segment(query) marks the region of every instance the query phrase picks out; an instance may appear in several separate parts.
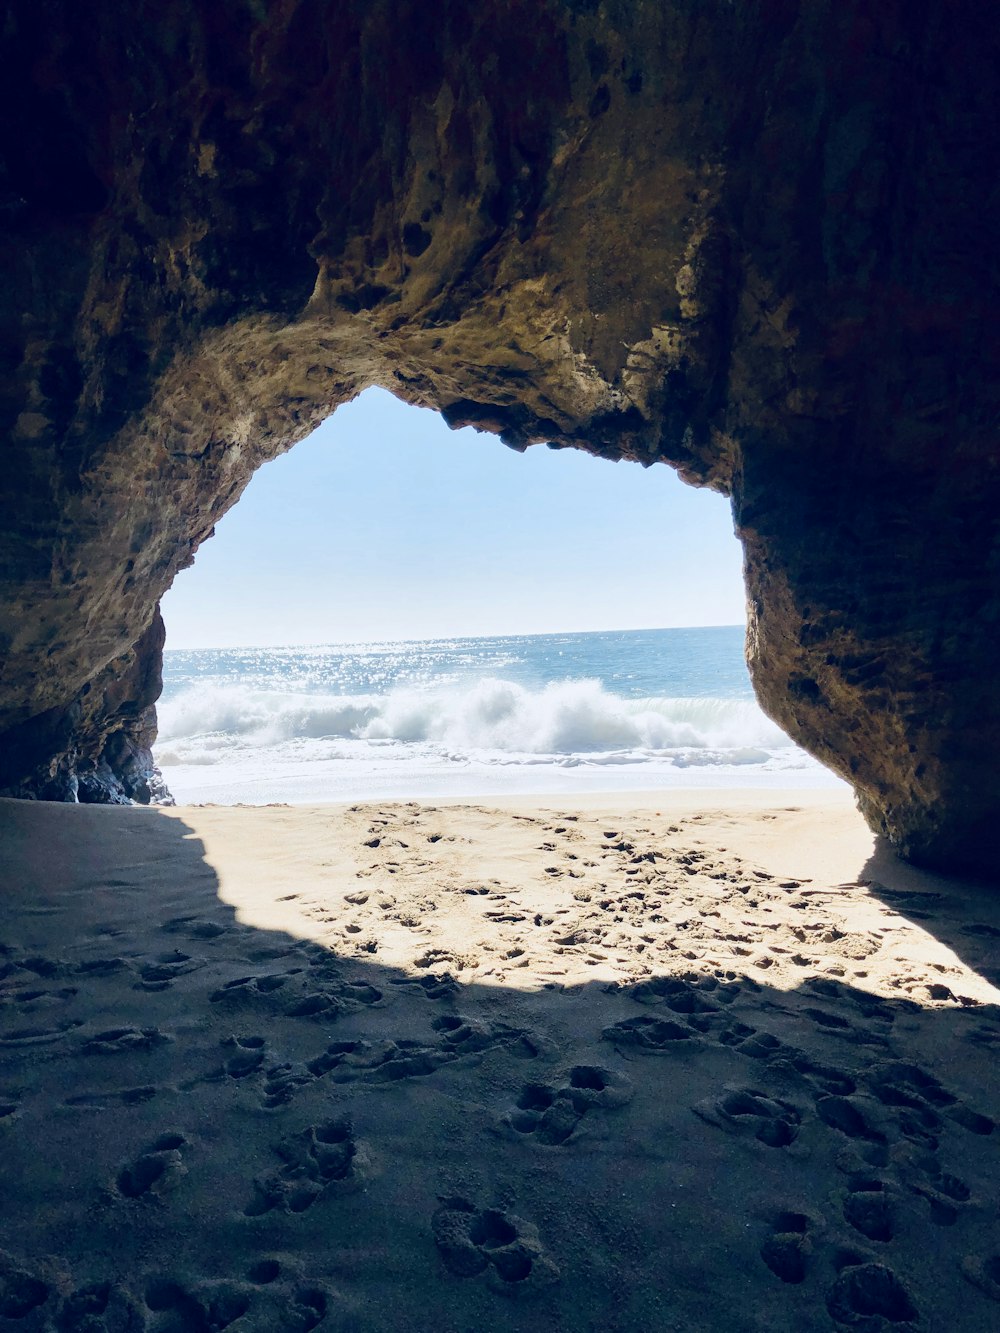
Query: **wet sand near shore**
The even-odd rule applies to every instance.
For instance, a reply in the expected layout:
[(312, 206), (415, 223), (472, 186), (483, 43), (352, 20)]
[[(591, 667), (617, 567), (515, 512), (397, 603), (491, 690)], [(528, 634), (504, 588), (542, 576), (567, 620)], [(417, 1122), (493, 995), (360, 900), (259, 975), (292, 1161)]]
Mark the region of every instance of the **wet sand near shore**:
[(482, 1330), (927, 1331), (978, 1333), (1000, 1325), (1000, 897), (994, 888), (908, 869), (878, 847), (842, 792), (703, 792), (312, 807), (123, 809), (0, 802), (0, 1329), (86, 1333), (288, 1330), (465, 1333)]

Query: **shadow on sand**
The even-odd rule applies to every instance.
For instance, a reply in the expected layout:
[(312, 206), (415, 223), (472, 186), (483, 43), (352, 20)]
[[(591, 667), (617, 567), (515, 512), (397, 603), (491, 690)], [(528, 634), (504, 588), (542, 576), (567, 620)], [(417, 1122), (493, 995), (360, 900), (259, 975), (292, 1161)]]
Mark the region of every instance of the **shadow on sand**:
[[(982, 1003), (927, 1009), (909, 997), (885, 998), (818, 972), (790, 992), (717, 967), (655, 973), (634, 984), (514, 987), (467, 984), (435, 965), (405, 971), (285, 933), (246, 926), (224, 902), (201, 843), (180, 820), (145, 811), (1, 804), (4, 881), (0, 953), (0, 1329), (178, 1333), (257, 1330), (713, 1330), (914, 1329), (980, 1333), (1000, 1319), (998, 1098), (989, 1096), (1000, 1011)], [(989, 892), (906, 869), (880, 850), (864, 870), (872, 892), (901, 919), (916, 920), (983, 976), (996, 981), (1000, 912)]]

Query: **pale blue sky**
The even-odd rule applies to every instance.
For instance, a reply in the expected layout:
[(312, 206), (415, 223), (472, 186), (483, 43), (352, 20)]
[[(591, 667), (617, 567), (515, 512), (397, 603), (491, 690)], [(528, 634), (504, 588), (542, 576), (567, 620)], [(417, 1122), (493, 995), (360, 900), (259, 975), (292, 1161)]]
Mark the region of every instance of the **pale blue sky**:
[(264, 466), (162, 602), (169, 648), (328, 643), (427, 637), (732, 624), (745, 620), (740, 548), (734, 537), (728, 501), (713, 493), (688, 487), (667, 467), (608, 462), (573, 450), (554, 451), (536, 445), (520, 456), (491, 435), (448, 429), (438, 414), (405, 405), (375, 388), (345, 406), (288, 454)]

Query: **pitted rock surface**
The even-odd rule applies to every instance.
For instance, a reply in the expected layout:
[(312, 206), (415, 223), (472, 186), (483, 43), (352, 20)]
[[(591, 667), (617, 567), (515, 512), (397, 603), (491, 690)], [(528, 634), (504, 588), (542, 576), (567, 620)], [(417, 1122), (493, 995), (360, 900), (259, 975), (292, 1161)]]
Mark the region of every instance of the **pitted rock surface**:
[(262, 463), (289, 448), (336, 408), (372, 383), (524, 448), (541, 442), (679, 470), (686, 480), (730, 494), (747, 565), (750, 667), (761, 704), (793, 737), (852, 782), (869, 821), (909, 857), (996, 874), (998, 845), (996, 640), (1000, 567), (995, 243), (999, 206), (991, 164), (1000, 158), (996, 22), (981, 3), (679, 0), (644, 6), (574, 0), (425, 6), (403, 0), (309, 0), (265, 6), (250, 0), (182, 0), (169, 6), (12, 4), (2, 27), (0, 206), (0, 424), (6, 444), (0, 511), (0, 789), (67, 799), (149, 799), (161, 641), (156, 602)]

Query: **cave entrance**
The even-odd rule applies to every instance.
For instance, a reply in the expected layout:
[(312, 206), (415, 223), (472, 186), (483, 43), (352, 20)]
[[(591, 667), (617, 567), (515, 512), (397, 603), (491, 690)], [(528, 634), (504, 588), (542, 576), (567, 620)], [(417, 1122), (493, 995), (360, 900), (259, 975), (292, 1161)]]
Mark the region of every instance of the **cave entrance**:
[(440, 416), (373, 388), (337, 411), (313, 435), (258, 471), (241, 499), (162, 602), (167, 638), (157, 760), (179, 801), (266, 802), (658, 787), (662, 783), (729, 785), (747, 779), (787, 785), (789, 764), (812, 765), (756, 707), (742, 656), (744, 606), (740, 550), (723, 497), (685, 486), (673, 471), (535, 447), (519, 458), (491, 435), (449, 430)]

